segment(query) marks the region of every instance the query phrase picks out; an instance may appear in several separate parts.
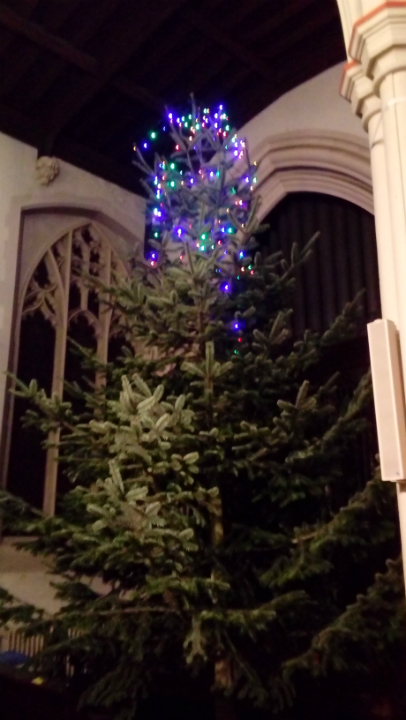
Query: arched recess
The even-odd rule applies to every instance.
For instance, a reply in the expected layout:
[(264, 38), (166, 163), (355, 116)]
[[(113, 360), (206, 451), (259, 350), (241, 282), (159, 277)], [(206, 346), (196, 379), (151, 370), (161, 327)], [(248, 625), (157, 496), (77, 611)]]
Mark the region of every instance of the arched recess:
[[(62, 397), (64, 381), (69, 363), (67, 336), (79, 332), (78, 339), (87, 338), (101, 361), (107, 361), (109, 338), (114, 331), (111, 313), (104, 308), (95, 293), (84, 279), (86, 275), (92, 275), (108, 285), (112, 282), (115, 275), (125, 276), (127, 272), (125, 258), (130, 248), (128, 243), (122, 243), (120, 237), (96, 220), (62, 213), (57, 217), (53, 214), (47, 218), (48, 222), (44, 224), (44, 217), (31, 218), (33, 223), (26, 222), (23, 228), (19, 278), (17, 290), (10, 369), (16, 374), (24, 367), (26, 376), (31, 369), (26, 357), (32, 355), (34, 359), (34, 366), (41, 371), (41, 362), (35, 361), (42, 353), (49, 377), (47, 390)], [(46, 514), (54, 514), (58, 476), (57, 449), (51, 448), (46, 453), (41, 494), (41, 504)], [(15, 403), (12, 396), (8, 404), (3, 469), (7, 475), (10, 460), (17, 477), (16, 485), (29, 481), (29, 472), (23, 473), (23, 481), (18, 476), (25, 462), (17, 466), (21, 455), (10, 452), (18, 429), (13, 415)], [(23, 336), (24, 323), (33, 326), (32, 320), (37, 327), (36, 332)], [(22, 345), (21, 337), (36, 338), (37, 345)], [(59, 440), (59, 430), (50, 437), (51, 443)], [(46, 344), (45, 351), (42, 347), (42, 336)], [(31, 377), (27, 376), (22, 379), (29, 382)]]
[(288, 193), (308, 191), (329, 194), (349, 201), (374, 214), (370, 162), (370, 152), (364, 141), (348, 134), (330, 131), (326, 132), (318, 130), (299, 130), (294, 132), (272, 135), (251, 150), (252, 157), (258, 164), (258, 192), (262, 199), (260, 214), (263, 219)]
[[(374, 217), (371, 213), (347, 200), (330, 194), (307, 192), (290, 192), (263, 218), (268, 228), (258, 236), (259, 249), (264, 257), (280, 252), (288, 259), (294, 242), (302, 250), (316, 231), (321, 233), (308, 260), (296, 270), (294, 290), (291, 297), (292, 314), (289, 320), (293, 340), (301, 339), (307, 329), (320, 334), (325, 332), (340, 314), (345, 306), (358, 297), (353, 317), (354, 322), (350, 336), (337, 338), (334, 344), (325, 349), (316, 368), (308, 368), (307, 379), (320, 383), (340, 371), (340, 395), (349, 397), (369, 368), (370, 364), (366, 325), (381, 316), (378, 267)], [(373, 411), (369, 409), (370, 426), (353, 446), (351, 471), (356, 475), (362, 488), (370, 478), (378, 450)]]
[(366, 340), (365, 325), (381, 316), (377, 252), (375, 235), (374, 218), (372, 214), (351, 202), (325, 193), (306, 192), (290, 192), (264, 219), (267, 229), (257, 237), (262, 254), (267, 255), (281, 252), (288, 259), (294, 242), (301, 251), (315, 233), (321, 233), (308, 260), (298, 268), (295, 274), (295, 288), (292, 300), (293, 314), (291, 318), (291, 327), (294, 338), (301, 338), (307, 329), (318, 333), (326, 331), (348, 303), (358, 296), (357, 325), (356, 335)]

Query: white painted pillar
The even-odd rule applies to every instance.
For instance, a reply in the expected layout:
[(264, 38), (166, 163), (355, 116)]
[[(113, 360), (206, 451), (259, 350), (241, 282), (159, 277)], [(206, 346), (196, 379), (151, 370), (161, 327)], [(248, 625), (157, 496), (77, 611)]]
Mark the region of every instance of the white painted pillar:
[[(382, 311), (383, 317), (394, 321), (399, 331), (402, 356), (403, 373), (406, 378), (406, 2), (395, 1), (380, 3), (373, 0), (357, 0), (357, 7), (349, 0), (338, 0), (346, 38), (348, 56), (352, 59), (345, 67), (341, 91), (343, 95), (352, 102), (353, 109), (363, 120), (364, 127), (368, 132), (370, 145)], [(406, 483), (398, 483), (397, 488), (404, 572), (406, 578)], [(348, 25), (350, 18), (353, 23), (352, 29)], [(361, 11), (365, 13), (360, 16), (354, 16)]]
[(345, 67), (342, 79), (341, 94), (351, 102), (354, 113), (360, 117), (364, 128), (368, 133), (370, 151), (372, 184), (374, 192), (374, 210), (377, 244), (382, 314), (384, 318), (391, 319), (397, 323), (397, 301), (396, 284), (392, 281), (387, 283), (386, 278), (393, 278), (395, 274), (395, 261), (392, 238), (391, 219), (391, 214), (382, 121), (381, 106), (379, 99), (375, 96), (371, 80), (366, 78), (361, 67), (358, 63), (351, 62)]

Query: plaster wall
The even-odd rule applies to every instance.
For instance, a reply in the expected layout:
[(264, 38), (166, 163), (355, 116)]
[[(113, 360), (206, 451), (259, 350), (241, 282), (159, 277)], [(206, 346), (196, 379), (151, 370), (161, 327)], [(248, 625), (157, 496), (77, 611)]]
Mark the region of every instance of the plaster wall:
[[(97, 220), (102, 216), (113, 234), (121, 244), (125, 244), (130, 248), (132, 244), (143, 241), (144, 227), (144, 200), (136, 195), (63, 161), (59, 161), (60, 173), (49, 186), (41, 186), (35, 177), (36, 149), (0, 132), (0, 423), (3, 416), (5, 393), (5, 375), (8, 365), (18, 262), (22, 264), (22, 270), (28, 273), (30, 262), (51, 240), (60, 226), (69, 222), (69, 215), (92, 217)], [(23, 255), (19, 250), (23, 221), (30, 236), (30, 247), (26, 246)]]
[(247, 140), (252, 161), (258, 162), (258, 189), (262, 202), (260, 214), (263, 218), (287, 193), (304, 191), (326, 193), (350, 201), (373, 214), (373, 207), (370, 153), (367, 135), (363, 130), (359, 119), (355, 117), (350, 106), (339, 94), (340, 81), (344, 65), (338, 64), (287, 93), (241, 128), (238, 133), (239, 137)]
[(354, 115), (350, 105), (338, 94), (344, 64), (340, 63), (327, 70), (288, 92), (256, 116), (239, 131), (239, 136), (246, 137), (253, 158), (261, 145), (271, 137), (284, 133), (296, 134), (305, 131), (320, 132), (333, 135), (339, 133), (346, 134), (364, 143), (368, 147), (367, 137), (358, 119)]

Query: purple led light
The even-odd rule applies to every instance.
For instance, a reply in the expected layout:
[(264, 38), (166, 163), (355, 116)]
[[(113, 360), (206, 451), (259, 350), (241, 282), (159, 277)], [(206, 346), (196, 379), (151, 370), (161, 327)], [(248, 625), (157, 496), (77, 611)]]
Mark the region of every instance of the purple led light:
[(144, 142), (143, 147), (146, 149), (148, 147), (148, 143)]
[(239, 329), (239, 323), (237, 322), (235, 323), (234, 324), (234, 329), (237, 330)]

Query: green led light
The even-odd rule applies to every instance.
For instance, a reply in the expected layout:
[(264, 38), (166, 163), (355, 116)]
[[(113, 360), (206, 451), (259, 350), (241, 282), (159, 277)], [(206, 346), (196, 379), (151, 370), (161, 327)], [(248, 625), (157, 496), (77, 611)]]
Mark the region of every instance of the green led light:
[(170, 164), (170, 169), (174, 170), (175, 168), (175, 164), (173, 163)]
[(200, 237), (201, 240), (205, 240), (207, 236), (206, 233), (203, 233)]
[(225, 128), (226, 131), (230, 131), (230, 126), (228, 125), (226, 125)]
[(249, 265), (248, 268), (250, 271), (252, 269), (252, 265)]
[(151, 136), (150, 134), (151, 139), (156, 139), (157, 135), (157, 133), (155, 132), (151, 132)]
[(188, 128), (188, 124), (186, 121), (184, 124), (185, 128)]
[(205, 250), (205, 246), (201, 246), (200, 249), (200, 251), (204, 251)]
[(236, 350), (234, 350), (234, 354), (238, 354), (238, 351)]
[(237, 277), (238, 281), (240, 278), (239, 274)]
[(200, 124), (198, 123), (196, 123), (196, 130), (199, 131), (200, 129)]
[(227, 231), (230, 235), (231, 234), (233, 233), (233, 228), (229, 227)]
[(154, 235), (155, 238), (158, 238), (159, 237), (159, 233), (157, 232), (155, 232)]
[(173, 181), (170, 182), (170, 187), (175, 187), (175, 182)]
[(190, 114), (189, 113), (188, 119), (192, 119), (192, 115)]
[(181, 116), (183, 117), (181, 118), (183, 123), (185, 120), (185, 116)]

